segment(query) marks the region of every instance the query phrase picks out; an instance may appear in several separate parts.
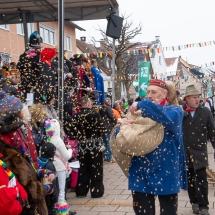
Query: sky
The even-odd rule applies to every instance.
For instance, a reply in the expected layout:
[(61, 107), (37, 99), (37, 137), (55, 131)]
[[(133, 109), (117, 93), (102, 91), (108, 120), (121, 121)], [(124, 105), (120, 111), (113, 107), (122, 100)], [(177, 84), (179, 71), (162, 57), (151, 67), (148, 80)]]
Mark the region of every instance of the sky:
[[(117, 0), (119, 5), (119, 15), (122, 14), (131, 15), (130, 18), (136, 27), (140, 22), (142, 25), (142, 33), (135, 37), (134, 41), (142, 42), (146, 42), (155, 40), (155, 36), (160, 36), (160, 40), (163, 47), (168, 46), (173, 46), (210, 41), (215, 40), (215, 33), (214, 12), (215, 0), (179, 0), (181, 1), (173, 0)], [(178, 51), (165, 51), (164, 54), (165, 58), (172, 57), (176, 57), (180, 56), (190, 64), (199, 65), (215, 61), (215, 45), (211, 46), (199, 48), (194, 48)], [(93, 36), (97, 40), (103, 39), (102, 38), (97, 30), (95, 30), (99, 25), (102, 29), (106, 29), (107, 24), (107, 20), (82, 21), (76, 22), (80, 27), (84, 28), (86, 32), (76, 30), (76, 36), (78, 40), (82, 36), (86, 36), (88, 43)]]

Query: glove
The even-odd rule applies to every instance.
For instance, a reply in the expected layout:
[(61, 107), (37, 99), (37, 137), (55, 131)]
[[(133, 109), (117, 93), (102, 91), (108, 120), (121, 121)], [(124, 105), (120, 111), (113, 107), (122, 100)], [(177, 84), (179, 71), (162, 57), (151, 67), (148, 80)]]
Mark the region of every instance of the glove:
[(92, 90), (93, 89), (88, 87), (87, 86), (86, 91), (91, 92)]

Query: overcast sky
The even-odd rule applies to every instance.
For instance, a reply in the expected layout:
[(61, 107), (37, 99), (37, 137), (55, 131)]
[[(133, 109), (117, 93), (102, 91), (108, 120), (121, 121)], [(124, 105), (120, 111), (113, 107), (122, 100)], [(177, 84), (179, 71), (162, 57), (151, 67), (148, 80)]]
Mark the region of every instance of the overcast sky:
[[(120, 13), (123, 14), (130, 15), (133, 22), (137, 24), (141, 22), (142, 24), (142, 34), (136, 37), (134, 41), (145, 42), (154, 40), (157, 35), (159, 36), (163, 47), (168, 46), (174, 46), (200, 42), (211, 41), (215, 40), (215, 33), (214, 12), (215, 0), (179, 0), (181, 1), (173, 0), (118, 0)], [(192, 64), (199, 65), (213, 61), (215, 61), (215, 45), (213, 46), (198, 48), (192, 48), (180, 51), (165, 51), (164, 53), (165, 57), (175, 57), (180, 56)], [(102, 39), (98, 32), (94, 29), (99, 26), (106, 30), (107, 20), (98, 20), (94, 21), (81, 21), (75, 22), (86, 30), (86, 32), (76, 31), (77, 39), (81, 36), (86, 36), (89, 43), (90, 37), (94, 37), (98, 40)]]

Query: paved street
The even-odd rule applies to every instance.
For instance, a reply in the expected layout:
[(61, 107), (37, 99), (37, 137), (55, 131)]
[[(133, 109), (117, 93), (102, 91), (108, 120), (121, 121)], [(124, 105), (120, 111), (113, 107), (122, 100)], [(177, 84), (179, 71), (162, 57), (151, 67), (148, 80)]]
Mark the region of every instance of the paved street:
[[(85, 198), (76, 198), (75, 193), (67, 192), (68, 202), (71, 206), (70, 209), (77, 211), (77, 215), (134, 215), (132, 205), (132, 201), (131, 192), (127, 188), (128, 183), (126, 178), (117, 164), (104, 164), (104, 177), (105, 193), (103, 197), (98, 199), (91, 199), (90, 194)], [(179, 200), (178, 215), (192, 215), (191, 205), (190, 205), (187, 193), (186, 191), (181, 190), (179, 196)], [(215, 215), (215, 186), (209, 184), (209, 191), (210, 211), (210, 215)], [(210, 143), (208, 147), (209, 151), (210, 168), (215, 171), (215, 164), (213, 158), (213, 150)], [(158, 201), (156, 202), (157, 208), (156, 215), (160, 214), (159, 213), (159, 205)]]

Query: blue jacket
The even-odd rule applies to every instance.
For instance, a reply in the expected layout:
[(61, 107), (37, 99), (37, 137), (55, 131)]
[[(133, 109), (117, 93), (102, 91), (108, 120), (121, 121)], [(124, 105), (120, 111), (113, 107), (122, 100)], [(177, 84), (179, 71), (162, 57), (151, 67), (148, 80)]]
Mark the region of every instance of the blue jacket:
[(187, 177), (185, 156), (182, 137), (182, 128), (183, 112), (181, 108), (177, 106), (163, 106), (155, 104), (150, 100), (146, 99), (138, 103), (137, 108), (142, 110), (142, 117), (148, 117), (157, 122), (163, 124), (164, 128), (164, 138), (162, 142), (155, 150), (148, 154), (142, 157), (133, 157), (131, 161), (131, 165), (129, 171), (129, 189), (139, 192), (155, 195), (164, 195), (175, 194), (180, 192), (180, 188), (187, 189)]
[(96, 89), (97, 90), (101, 92), (97, 94), (99, 95), (96, 97), (97, 101), (97, 105), (105, 104), (104, 103), (105, 99), (104, 86), (104, 82), (103, 78), (100, 73), (98, 69), (96, 67), (92, 66), (91, 69), (92, 72), (94, 77), (94, 85)]

